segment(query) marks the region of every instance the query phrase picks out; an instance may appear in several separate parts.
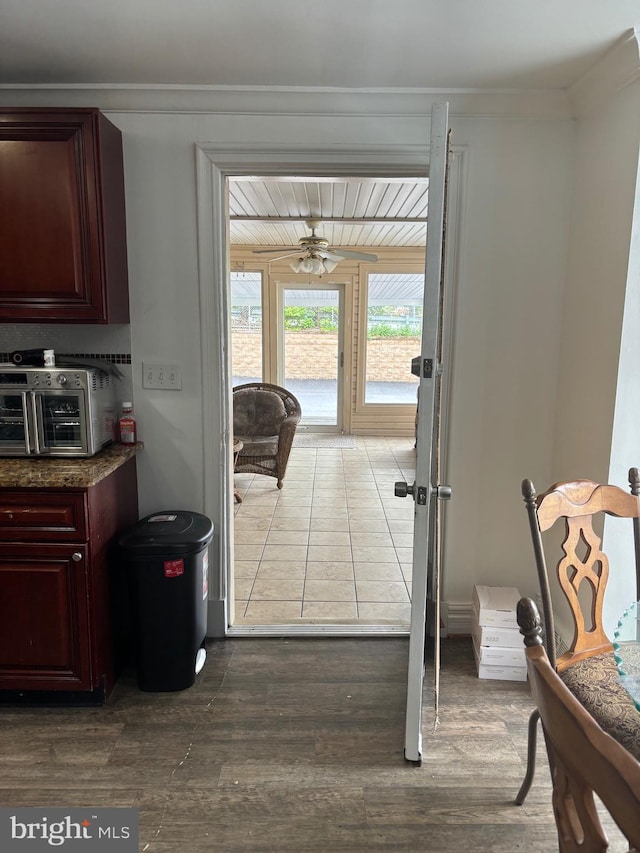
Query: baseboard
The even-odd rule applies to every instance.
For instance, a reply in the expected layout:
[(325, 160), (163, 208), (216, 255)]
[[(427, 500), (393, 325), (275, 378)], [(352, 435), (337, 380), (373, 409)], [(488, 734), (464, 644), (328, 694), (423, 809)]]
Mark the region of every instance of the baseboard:
[(224, 600), (214, 599), (209, 599), (208, 604), (207, 637), (212, 638), (224, 638), (226, 634), (227, 624), (227, 620), (226, 609)]
[(450, 637), (464, 635), (470, 635), (472, 632), (473, 616), (473, 608), (471, 602), (465, 603), (455, 603), (449, 602), (446, 607), (447, 613), (446, 635)]

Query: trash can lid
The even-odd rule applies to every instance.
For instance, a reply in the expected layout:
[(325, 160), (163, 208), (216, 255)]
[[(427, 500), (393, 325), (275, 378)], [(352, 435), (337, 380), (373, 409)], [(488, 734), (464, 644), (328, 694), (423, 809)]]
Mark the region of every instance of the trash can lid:
[(163, 511), (147, 516), (119, 537), (119, 545), (133, 556), (166, 554), (170, 555), (191, 553), (202, 550), (211, 540), (214, 530), (213, 522), (207, 517), (201, 514), (189, 511)]

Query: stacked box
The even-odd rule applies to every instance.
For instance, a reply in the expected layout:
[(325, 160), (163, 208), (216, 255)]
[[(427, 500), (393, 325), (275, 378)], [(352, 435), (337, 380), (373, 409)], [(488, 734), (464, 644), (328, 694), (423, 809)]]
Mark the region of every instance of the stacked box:
[(479, 678), (500, 680), (523, 681), (527, 679), (526, 660), (522, 636), (517, 625), (516, 608), (521, 595), (515, 587), (494, 587), (475, 585), (473, 591), (473, 614), (472, 635), (474, 652)]

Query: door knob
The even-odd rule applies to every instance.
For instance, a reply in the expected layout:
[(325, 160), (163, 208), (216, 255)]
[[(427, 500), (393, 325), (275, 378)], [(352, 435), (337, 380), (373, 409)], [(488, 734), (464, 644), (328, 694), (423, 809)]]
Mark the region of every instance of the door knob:
[(74, 552), (72, 555), (71, 559), (76, 562), (77, 562), (81, 561), (83, 556), (81, 552)]
[(397, 481), (394, 485), (394, 492), (395, 496), (404, 498), (408, 495), (414, 495), (415, 484), (409, 484), (403, 481)]

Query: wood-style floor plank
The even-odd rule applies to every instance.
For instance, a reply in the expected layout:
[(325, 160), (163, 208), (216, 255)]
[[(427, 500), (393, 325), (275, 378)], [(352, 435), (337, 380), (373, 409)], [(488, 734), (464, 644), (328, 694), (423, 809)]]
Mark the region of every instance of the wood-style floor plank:
[[(250, 639), (209, 642), (207, 664), (192, 688), (176, 693), (144, 693), (138, 690), (134, 671), (125, 672), (104, 708), (0, 708), (0, 804), (4, 806), (133, 806), (140, 810), (140, 851), (147, 853), (232, 853), (248, 851), (311, 853), (343, 851), (393, 851), (451, 853), (466, 850), (493, 853), (552, 853), (557, 847), (546, 758), (541, 738), (538, 770), (531, 793), (521, 808), (512, 803), (524, 774), (527, 722), (532, 706), (527, 684), (478, 680), (469, 640), (444, 640), (439, 723), (435, 727), (430, 670), (425, 685), (424, 762), (417, 768), (403, 761), (407, 639), (362, 639)], [(617, 853), (625, 848), (616, 839), (610, 850)]]

